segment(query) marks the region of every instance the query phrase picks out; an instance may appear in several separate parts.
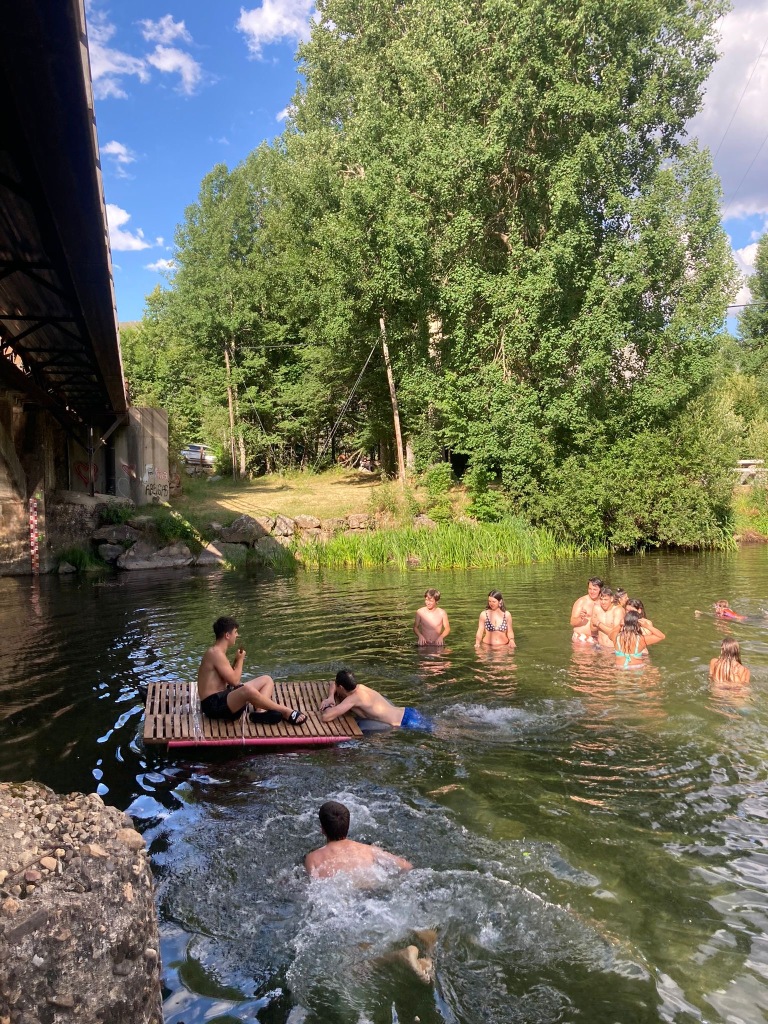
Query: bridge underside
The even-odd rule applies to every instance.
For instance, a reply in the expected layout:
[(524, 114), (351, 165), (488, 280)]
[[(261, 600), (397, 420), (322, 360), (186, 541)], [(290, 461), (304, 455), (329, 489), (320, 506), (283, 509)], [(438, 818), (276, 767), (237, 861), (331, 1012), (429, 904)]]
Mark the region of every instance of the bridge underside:
[(127, 410), (117, 332), (107, 228), (97, 145), (84, 19), (80, 0), (1, 0), (3, 32), (0, 36), (0, 323), (0, 384), (23, 395), (25, 400), (48, 409), (61, 423), (105, 426)]

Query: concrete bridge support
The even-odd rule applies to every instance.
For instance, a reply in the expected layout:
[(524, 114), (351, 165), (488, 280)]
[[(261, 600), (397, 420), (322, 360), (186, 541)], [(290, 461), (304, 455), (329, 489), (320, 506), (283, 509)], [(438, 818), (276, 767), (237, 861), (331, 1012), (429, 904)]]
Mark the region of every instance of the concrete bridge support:
[[(18, 392), (0, 391), (0, 575), (23, 575), (33, 572), (30, 526), (30, 502), (33, 498), (37, 516), (39, 572), (55, 570), (57, 550), (84, 542), (96, 524), (99, 505), (120, 500), (142, 505), (169, 499), (167, 413), (157, 409), (130, 409), (103, 443), (99, 430), (90, 437), (87, 428), (65, 430), (49, 411), (31, 403)], [(90, 496), (92, 476), (94, 495)]]

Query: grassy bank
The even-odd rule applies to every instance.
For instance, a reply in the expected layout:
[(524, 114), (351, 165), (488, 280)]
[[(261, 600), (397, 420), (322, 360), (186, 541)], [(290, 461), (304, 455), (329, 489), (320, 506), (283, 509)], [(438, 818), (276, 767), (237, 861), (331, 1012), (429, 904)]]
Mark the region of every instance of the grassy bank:
[(498, 524), (450, 523), (433, 529), (393, 528), (355, 535), (342, 535), (325, 542), (308, 541), (296, 553), (300, 561), (311, 567), (375, 567), (390, 566), (400, 568), (415, 566), (431, 570), (445, 568), (488, 568), (578, 557), (586, 553), (605, 554), (608, 549), (600, 546), (587, 552), (583, 546), (558, 539), (548, 530), (531, 526), (522, 520), (511, 519)]
[(183, 494), (170, 502), (173, 508), (206, 536), (209, 522), (215, 521), (226, 525), (243, 513), (251, 516), (283, 514), (292, 518), (300, 514), (311, 514), (323, 519), (346, 516), (351, 513), (368, 511), (373, 495), (384, 487), (379, 476), (373, 474), (339, 469), (333, 469), (322, 473), (296, 472), (268, 475), (248, 481), (234, 481), (228, 477), (211, 481), (204, 477), (182, 476)]
[(734, 523), (734, 532), (737, 538), (748, 541), (753, 540), (759, 541), (768, 539), (768, 489), (763, 486), (740, 486), (734, 489), (733, 501)]

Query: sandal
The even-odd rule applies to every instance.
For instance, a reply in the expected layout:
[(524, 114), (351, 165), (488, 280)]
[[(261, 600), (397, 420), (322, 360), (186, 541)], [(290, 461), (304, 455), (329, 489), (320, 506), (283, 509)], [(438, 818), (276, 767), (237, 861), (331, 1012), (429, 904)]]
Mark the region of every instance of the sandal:
[(306, 716), (300, 709), (295, 709), (291, 711), (287, 721), (294, 725), (303, 725), (306, 721)]

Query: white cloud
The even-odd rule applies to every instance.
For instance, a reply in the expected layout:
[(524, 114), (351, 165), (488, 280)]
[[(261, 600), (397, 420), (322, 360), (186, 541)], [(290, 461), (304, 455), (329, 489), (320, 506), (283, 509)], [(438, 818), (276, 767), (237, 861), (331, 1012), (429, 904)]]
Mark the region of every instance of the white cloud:
[(112, 98), (125, 98), (127, 95), (121, 81), (123, 77), (136, 75), (141, 83), (149, 81), (149, 74), (144, 60), (121, 51), (107, 45), (114, 35), (116, 30), (115, 26), (107, 21), (105, 13), (89, 9), (90, 14), (88, 31), (91, 72), (94, 85), (94, 94), (97, 99)]
[(277, 113), (276, 117), (276, 121), (281, 122), (287, 119), (288, 117), (293, 115), (295, 108), (291, 103)]
[(126, 178), (130, 177), (126, 169), (127, 166), (136, 161), (136, 156), (128, 147), (121, 143), (113, 140), (100, 147), (101, 153), (112, 161), (117, 177)]
[(144, 269), (155, 272), (171, 272), (176, 269), (176, 265), (173, 260), (159, 258), (158, 260), (145, 266)]
[(286, 40), (297, 42), (309, 36), (309, 20), (314, 4), (314, 0), (262, 0), (262, 5), (249, 10), (242, 7), (236, 28), (245, 35), (249, 51), (256, 57), (261, 57), (263, 46)]
[(172, 15), (168, 14), (155, 21), (148, 19), (139, 21), (144, 39), (148, 41), (163, 44), (168, 44), (178, 39), (188, 43), (192, 42), (192, 38), (185, 25), (185, 21), (174, 22)]
[(152, 247), (152, 243), (146, 240), (141, 229), (137, 229), (135, 234), (123, 228), (130, 218), (130, 214), (114, 204), (107, 203), (106, 207), (111, 247), (113, 251), (137, 251)]
[(689, 124), (689, 134), (698, 137), (715, 155), (715, 168), (722, 179), (724, 196), (723, 213), (728, 219), (768, 213), (768, 144), (758, 149), (768, 134), (768, 105), (764, 99), (768, 91), (768, 45), (760, 56), (763, 43), (768, 37), (768, 5), (762, 0), (735, 0), (732, 11), (721, 22), (721, 57), (707, 84), (703, 111)]
[(742, 284), (736, 296), (733, 300), (733, 305), (742, 305), (751, 302), (751, 292), (748, 285), (748, 279), (754, 272), (754, 266), (758, 245), (756, 241), (744, 247), (733, 250), (733, 254), (736, 260), (740, 274), (742, 275)]
[(201, 81), (202, 75), (202, 66), (186, 52), (173, 47), (158, 45), (152, 53), (147, 56), (147, 61), (154, 67), (164, 73), (176, 73), (180, 74), (179, 91), (186, 95), (192, 95)]

